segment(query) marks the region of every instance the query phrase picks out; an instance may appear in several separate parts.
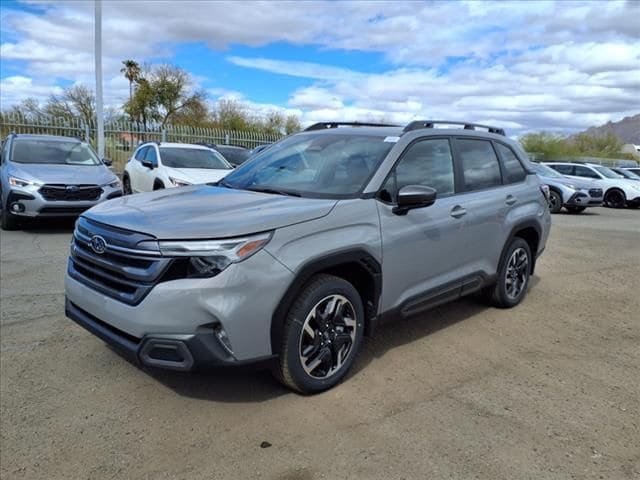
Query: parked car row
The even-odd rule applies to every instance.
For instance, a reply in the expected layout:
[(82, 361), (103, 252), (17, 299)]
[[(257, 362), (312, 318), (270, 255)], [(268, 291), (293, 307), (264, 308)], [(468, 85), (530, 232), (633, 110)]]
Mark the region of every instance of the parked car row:
[[(634, 209), (640, 207), (640, 183), (637, 179), (629, 177), (605, 166), (587, 163), (557, 162), (547, 162), (543, 165), (549, 167), (570, 180), (575, 187), (585, 190), (579, 193), (585, 196), (583, 202), (580, 206), (593, 206), (588, 202), (593, 201), (596, 206), (596, 198), (588, 199), (593, 193), (600, 194), (597, 190), (602, 190), (602, 203), (606, 206), (613, 208), (622, 208), (626, 207)], [(568, 204), (561, 205), (575, 208), (575, 201), (580, 197), (571, 197), (572, 202)], [(556, 203), (550, 203), (550, 208), (559, 210)], [(618, 170), (626, 171), (625, 167)]]
[[(110, 169), (111, 163), (108, 159), (99, 159), (90, 145), (77, 138), (45, 135), (17, 134), (12, 133), (4, 140), (0, 149), (0, 210), (2, 214), (2, 229), (9, 230), (17, 228), (21, 219), (34, 218), (77, 216), (98, 203), (123, 195), (194, 184), (217, 182), (252, 155), (254, 151), (238, 146), (211, 144), (198, 145), (162, 142), (149, 142), (139, 145), (125, 167), (121, 182)], [(270, 145), (260, 145), (260, 150)]]

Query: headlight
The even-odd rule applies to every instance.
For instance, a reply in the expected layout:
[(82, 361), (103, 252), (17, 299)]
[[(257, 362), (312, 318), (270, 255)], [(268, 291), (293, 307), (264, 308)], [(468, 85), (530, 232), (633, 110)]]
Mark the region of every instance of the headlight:
[(121, 184), (119, 180), (117, 178), (115, 181), (102, 185), (104, 187), (116, 188), (120, 188), (121, 186)]
[(176, 179), (172, 177), (169, 177), (170, 180), (174, 186), (179, 187), (183, 186), (187, 186), (192, 185), (190, 184), (192, 183), (177, 179)]
[(573, 189), (577, 191), (582, 191), (583, 189), (574, 185), (570, 184), (567, 184), (569, 185), (565, 185), (569, 188)]
[(174, 241), (158, 241), (160, 252), (165, 256), (189, 257), (188, 277), (197, 278), (211, 277), (216, 275), (233, 263), (241, 262), (256, 253), (266, 245), (272, 236), (271, 232), (244, 237), (218, 240)]
[(19, 177), (9, 176), (8, 179), (10, 185), (12, 186), (21, 187), (25, 187), (31, 185), (42, 185), (41, 183), (35, 182), (30, 181), (18, 178)]

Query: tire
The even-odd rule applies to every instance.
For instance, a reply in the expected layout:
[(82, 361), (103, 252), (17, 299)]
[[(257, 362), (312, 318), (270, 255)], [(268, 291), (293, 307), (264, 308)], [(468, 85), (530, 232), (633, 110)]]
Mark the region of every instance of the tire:
[[(7, 231), (17, 230), (19, 226), (19, 221), (17, 217), (9, 212), (8, 206), (4, 205), (0, 212), (1, 216), (0, 226), (2, 230)], [(2, 205), (2, 200), (0, 195), (0, 205)]]
[(583, 212), (586, 208), (587, 207), (579, 206), (567, 206), (565, 207), (569, 213), (576, 214)]
[(124, 175), (123, 178), (123, 194), (126, 195), (130, 195), (134, 192), (132, 192), (130, 179), (128, 175)]
[(154, 183), (153, 188), (154, 191), (164, 189), (165, 187), (161, 180), (156, 180)]
[(604, 200), (605, 205), (611, 208), (624, 208), (626, 204), (626, 197), (623, 191), (615, 188), (612, 188), (605, 193)]
[[(492, 305), (499, 308), (511, 308), (519, 304), (526, 294), (529, 284), (532, 262), (533, 260), (529, 244), (523, 238), (515, 237), (505, 252), (500, 262), (500, 266), (496, 283), (489, 292), (490, 294), (489, 298)], [(515, 286), (517, 293), (514, 289), (514, 280), (518, 280)], [(526, 256), (526, 263), (523, 263)]]
[[(287, 314), (278, 364), (274, 373), (285, 386), (304, 394), (317, 393), (333, 387), (343, 379), (352, 365), (359, 351), (364, 335), (364, 310), (361, 298), (356, 289), (348, 282), (341, 278), (330, 275), (322, 274), (312, 278), (296, 299)], [(329, 312), (328, 319), (321, 318)]]
[(640, 202), (635, 203), (627, 202), (627, 207), (630, 209), (636, 209), (640, 208)]
[(557, 192), (553, 190), (550, 190), (548, 203), (549, 205), (549, 209), (551, 213), (558, 213), (561, 211), (563, 204), (562, 196)]

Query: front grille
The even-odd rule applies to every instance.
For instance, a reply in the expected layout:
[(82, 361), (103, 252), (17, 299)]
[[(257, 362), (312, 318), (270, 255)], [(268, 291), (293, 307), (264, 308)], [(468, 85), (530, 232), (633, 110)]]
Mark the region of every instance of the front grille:
[(603, 196), (603, 190), (599, 188), (594, 188), (589, 190), (589, 194), (590, 196), (595, 198), (599, 198)]
[[(158, 250), (140, 248), (140, 242), (147, 240), (153, 241), (153, 237), (139, 233), (106, 226), (81, 217), (74, 232), (68, 268), (69, 275), (89, 287), (110, 297), (131, 305), (139, 304), (153, 287), (163, 279), (174, 260), (161, 257)], [(100, 254), (91, 248), (91, 239), (95, 236), (99, 236), (106, 242), (106, 250)]]
[(103, 189), (97, 185), (75, 185), (53, 184), (46, 184), (39, 189), (39, 192), (45, 200), (50, 201), (94, 201), (99, 199), (103, 192)]

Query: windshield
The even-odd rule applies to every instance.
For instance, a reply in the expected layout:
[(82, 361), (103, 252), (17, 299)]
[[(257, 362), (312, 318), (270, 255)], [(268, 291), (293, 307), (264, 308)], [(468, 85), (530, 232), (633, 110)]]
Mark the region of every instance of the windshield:
[(232, 168), (224, 158), (219, 153), (209, 149), (183, 148), (162, 148), (161, 146), (160, 151), (161, 160), (163, 165), (172, 168), (189, 168), (212, 169), (221, 169), (228, 170)]
[(96, 166), (102, 163), (93, 151), (91, 147), (84, 143), (77, 141), (66, 141), (39, 139), (16, 139), (13, 146), (13, 154), (11, 159), (13, 162), (25, 164), (43, 164)]
[(559, 173), (548, 166), (536, 163), (532, 163), (532, 165), (537, 174), (547, 177), (560, 178), (564, 178), (564, 176)]
[(221, 153), (227, 161), (234, 165), (239, 165), (243, 163), (248, 158), (250, 153), (248, 150), (239, 148), (226, 148), (222, 146), (218, 146), (219, 153)]
[(592, 167), (605, 177), (608, 178), (616, 179), (617, 178), (621, 178), (621, 176), (610, 169), (606, 167), (596, 166), (597, 167)]
[(296, 135), (280, 141), (262, 152), (226, 177), (221, 185), (233, 188), (255, 190), (268, 190), (280, 193), (293, 193), (303, 196), (331, 198), (342, 198), (352, 196), (361, 191), (380, 163), (394, 144), (384, 141), (384, 137), (342, 134), (322, 134), (316, 133)]
[(636, 180), (640, 180), (640, 176), (630, 171), (622, 169), (617, 169), (619, 170), (615, 170), (617, 174), (618, 173), (623, 176), (627, 178)]

